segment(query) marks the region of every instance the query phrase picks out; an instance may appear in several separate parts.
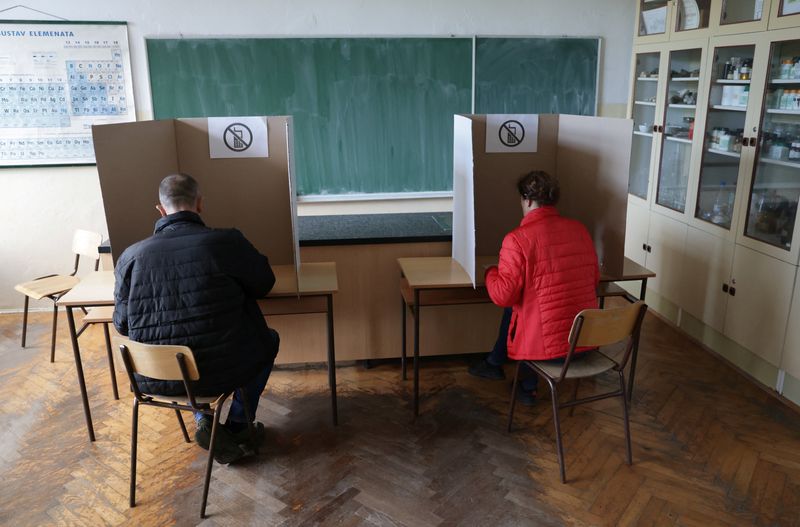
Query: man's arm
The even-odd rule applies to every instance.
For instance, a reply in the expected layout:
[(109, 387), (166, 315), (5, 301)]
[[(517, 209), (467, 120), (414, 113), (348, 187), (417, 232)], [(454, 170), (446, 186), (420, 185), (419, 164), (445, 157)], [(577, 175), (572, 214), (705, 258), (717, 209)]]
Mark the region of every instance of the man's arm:
[(128, 336), (128, 300), (130, 289), (130, 274), (132, 267), (132, 260), (125, 260), (121, 257), (115, 269), (115, 285), (114, 296), (115, 302), (113, 316), (113, 323), (117, 331), (124, 336)]
[(510, 233), (504, 238), (501, 249), (498, 266), (492, 266), (486, 271), (485, 280), (487, 290), (492, 301), (497, 305), (503, 307), (511, 307), (518, 302), (523, 289), (525, 257), (515, 238)]
[(226, 271), (240, 284), (248, 297), (255, 298), (262, 298), (270, 292), (275, 283), (275, 277), (267, 257), (259, 252), (244, 236), (240, 231), (234, 229), (232, 236), (234, 236), (235, 249), (229, 257), (229, 267)]

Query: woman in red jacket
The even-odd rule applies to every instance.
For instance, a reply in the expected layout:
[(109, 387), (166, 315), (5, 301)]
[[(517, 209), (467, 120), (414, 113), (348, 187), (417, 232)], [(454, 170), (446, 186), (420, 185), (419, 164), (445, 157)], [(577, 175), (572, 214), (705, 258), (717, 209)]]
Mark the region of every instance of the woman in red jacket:
[[(596, 289), (599, 279), (598, 261), (592, 240), (586, 228), (578, 221), (561, 217), (555, 207), (559, 197), (558, 180), (542, 171), (534, 171), (524, 176), (518, 183), (523, 215), (521, 225), (505, 236), (500, 252), (499, 265), (488, 268), (484, 279), (492, 302), (500, 306), (513, 308), (507, 336), (507, 353), (510, 358), (518, 360), (563, 360), (568, 350), (568, 337), (574, 318), (582, 309), (597, 308)], [(525, 390), (535, 390), (535, 378), (523, 385)]]

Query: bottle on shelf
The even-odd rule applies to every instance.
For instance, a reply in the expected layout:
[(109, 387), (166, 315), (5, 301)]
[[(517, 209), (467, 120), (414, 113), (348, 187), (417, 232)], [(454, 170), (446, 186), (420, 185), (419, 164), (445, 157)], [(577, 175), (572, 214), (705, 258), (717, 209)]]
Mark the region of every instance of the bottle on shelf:
[(788, 79), (792, 78), (793, 70), (794, 65), (792, 59), (784, 59), (781, 63), (780, 71), (779, 76), (780, 79)]

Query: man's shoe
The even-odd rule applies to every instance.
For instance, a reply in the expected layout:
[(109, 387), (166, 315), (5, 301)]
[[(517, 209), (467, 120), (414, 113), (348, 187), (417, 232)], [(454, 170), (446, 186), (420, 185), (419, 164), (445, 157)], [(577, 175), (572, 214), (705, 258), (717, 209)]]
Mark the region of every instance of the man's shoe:
[[(219, 464), (227, 464), (235, 462), (245, 456), (247, 452), (241, 448), (233, 436), (224, 426), (220, 426), (217, 431), (214, 458)], [(195, 442), (203, 449), (208, 450), (210, 446), (211, 433), (213, 424), (210, 419), (203, 419), (197, 423), (197, 428), (195, 432)]]
[(468, 371), (471, 375), (482, 378), (494, 380), (501, 380), (505, 379), (505, 374), (503, 368), (500, 366), (491, 365), (486, 359), (481, 359), (473, 362), (469, 367)]
[[(239, 445), (245, 445), (251, 449), (254, 447), (251, 435), (249, 429), (249, 427), (245, 426), (246, 427), (236, 432), (231, 432), (229, 431), (232, 436)], [(263, 441), (265, 437), (265, 426), (260, 422), (254, 422), (256, 444), (260, 445)]]

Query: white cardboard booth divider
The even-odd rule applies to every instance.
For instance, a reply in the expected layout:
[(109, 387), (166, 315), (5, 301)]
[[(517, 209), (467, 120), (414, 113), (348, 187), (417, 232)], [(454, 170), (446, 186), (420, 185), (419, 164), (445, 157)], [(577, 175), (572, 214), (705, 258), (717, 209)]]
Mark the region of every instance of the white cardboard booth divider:
[(522, 214), (516, 184), (521, 176), (533, 170), (542, 170), (558, 177), (561, 188), (561, 198), (557, 208), (562, 215), (580, 220), (592, 235), (603, 274), (621, 277), (623, 268), (629, 167), (633, 121), (625, 119), (564, 115), (539, 115), (536, 153), (486, 153), (487, 115), (456, 115), (454, 119), (453, 243), (452, 256), (467, 272), (476, 286), (483, 283), (483, 265), (496, 262), (504, 236), (519, 225)]
[[(299, 255), (292, 141), (292, 118), (288, 116), (261, 117), (267, 122), (269, 157), (210, 158), (208, 118), (160, 120), (96, 126), (92, 127), (95, 155), (114, 261), (130, 245), (151, 235), (158, 216), (155, 206), (158, 202), (158, 185), (165, 176), (179, 172), (191, 175), (198, 181), (203, 197), (203, 218), (207, 225), (217, 228), (237, 228), (275, 265), (290, 264), (299, 269)], [(242, 119), (230, 118), (233, 125)]]

